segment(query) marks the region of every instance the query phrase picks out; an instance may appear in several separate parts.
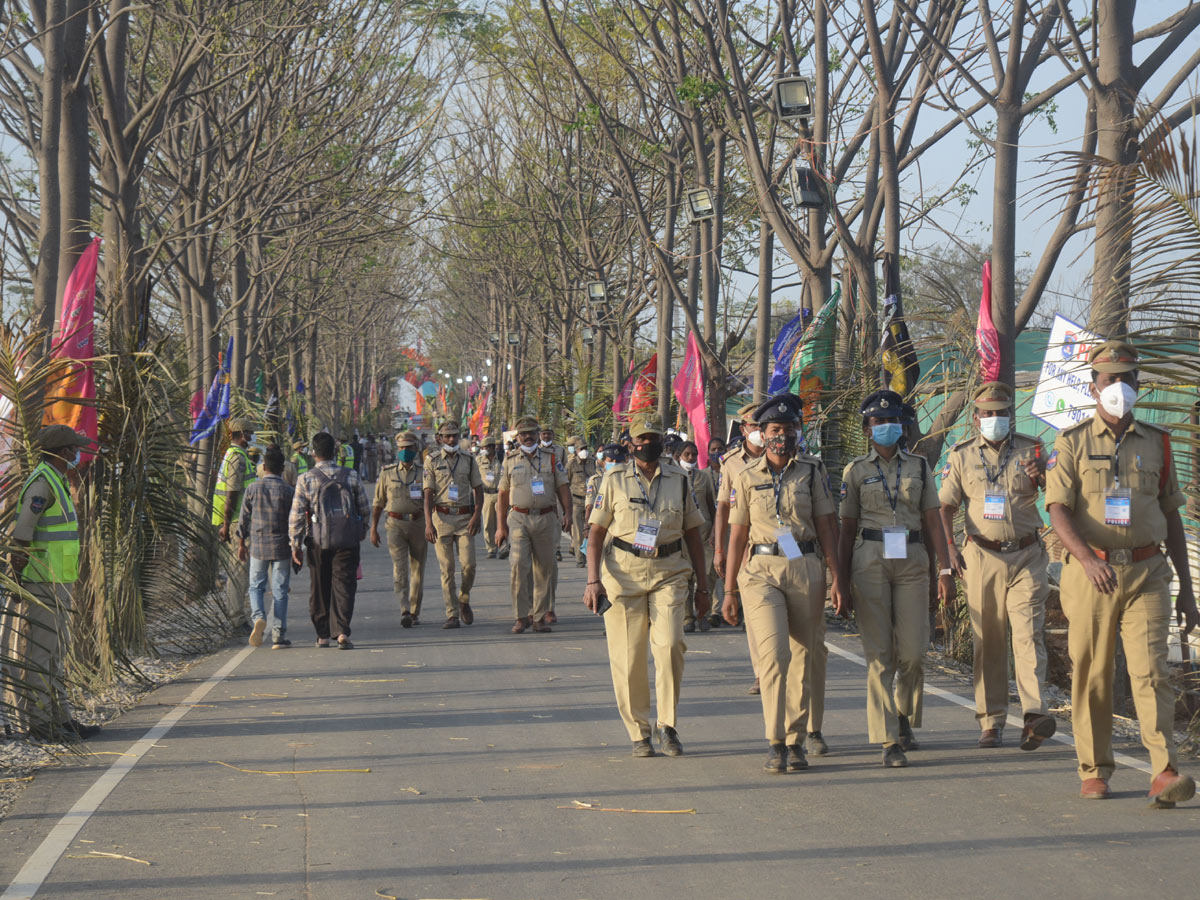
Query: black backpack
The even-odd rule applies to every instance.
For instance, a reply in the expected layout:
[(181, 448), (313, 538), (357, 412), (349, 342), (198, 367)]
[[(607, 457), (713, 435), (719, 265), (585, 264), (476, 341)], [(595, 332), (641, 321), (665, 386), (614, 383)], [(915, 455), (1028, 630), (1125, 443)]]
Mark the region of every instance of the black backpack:
[(315, 497), (311, 538), (315, 546), (322, 549), (351, 549), (359, 545), (362, 535), (362, 517), (357, 507), (357, 500), (349, 485), (350, 470), (343, 467), (336, 467), (331, 475), (321, 468), (313, 470), (319, 482)]

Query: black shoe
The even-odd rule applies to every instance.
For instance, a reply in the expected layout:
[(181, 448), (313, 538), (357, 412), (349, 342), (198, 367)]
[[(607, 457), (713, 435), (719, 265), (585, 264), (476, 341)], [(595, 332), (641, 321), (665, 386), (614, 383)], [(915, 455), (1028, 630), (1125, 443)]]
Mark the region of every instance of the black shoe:
[(562, 555), (561, 550), (556, 550), (556, 561), (562, 562)]
[(684, 753), (676, 731), (673, 727), (663, 725), (659, 727), (659, 738), (660, 748), (665, 755), (675, 757), (681, 756)]
[(696, 630), (696, 623), (693, 621), (685, 624), (683, 628), (683, 633), (694, 633)]
[(899, 718), (899, 743), (902, 750), (907, 751), (919, 750), (920, 746), (914, 736), (908, 717), (900, 713)]
[(709, 615), (709, 622), (712, 628), (719, 628), (724, 623), (722, 618), (718, 615)]
[(882, 766), (891, 768), (908, 767), (908, 761), (903, 750), (899, 744), (891, 744), (884, 747), (882, 758)]
[(585, 568), (587, 564), (585, 558), (581, 558), (577, 560), (576, 566), (579, 568)]
[(632, 756), (636, 758), (645, 758), (655, 756), (655, 752), (648, 737), (633, 743), (632, 752)]
[(823, 737), (821, 731), (807, 733), (805, 742), (808, 753), (817, 757), (826, 756), (829, 752), (829, 748)]
[(505, 549), (500, 551), (498, 555), (498, 559), (507, 559), (510, 554), (510, 549)]
[(459, 619), (454, 616), (450, 616), (445, 622), (442, 627), (444, 629), (456, 629), (460, 627)]
[(339, 638), (337, 644), (339, 650), (349, 650), (354, 649), (354, 644), (347, 638)]
[(413, 617), (408, 611), (402, 613), (401, 624), (403, 628), (411, 628), (413, 624)]
[(496, 551), (493, 549), (487, 551), (486, 557), (493, 560), (496, 556)]
[(414, 613), (411, 618), (411, 623), (413, 627), (417, 627), (420, 623), (418, 615)]
[(700, 632), (708, 632), (712, 627), (711, 623), (707, 617), (702, 617), (697, 620), (697, 624)]
[(781, 774), (786, 771), (788, 762), (788, 749), (783, 743), (778, 744), (771, 744), (769, 750), (768, 755), (763, 765), (763, 771), (773, 774)]
[(805, 748), (799, 743), (788, 745), (787, 771), (792, 772), (805, 771), (809, 766), (805, 754)]
[(292, 642), (284, 636), (278, 636), (272, 639), (272, 649), (284, 649), (291, 646)]

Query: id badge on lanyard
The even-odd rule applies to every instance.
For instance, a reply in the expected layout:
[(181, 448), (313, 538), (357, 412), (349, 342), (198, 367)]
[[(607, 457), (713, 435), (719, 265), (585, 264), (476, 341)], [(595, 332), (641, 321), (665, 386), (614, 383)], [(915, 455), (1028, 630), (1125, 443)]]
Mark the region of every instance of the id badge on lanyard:
[(459, 500), (459, 489), (457, 483), (452, 481), (448, 487), (448, 499), (452, 502), (457, 503)]
[(789, 561), (801, 558), (803, 554), (794, 535), (790, 530), (784, 529), (778, 529), (776, 532), (776, 541), (783, 554)]
[(652, 551), (656, 550), (661, 524), (658, 520), (648, 519), (639, 523), (637, 529), (633, 544), (637, 549), (645, 551)]
[(989, 491), (985, 493), (983, 512), (983, 518), (986, 520), (1004, 520), (1006, 513), (1006, 496), (1002, 493)]
[(544, 480), (540, 476), (533, 479), (531, 483), (532, 491), (533, 495), (537, 496), (541, 496), (545, 494)]
[(422, 488), (415, 481), (409, 484), (409, 491), (410, 499), (415, 500), (422, 500)]
[(908, 529), (898, 526), (887, 526), (883, 528), (884, 559), (906, 559), (908, 554), (907, 546), (908, 540)]
[(1111, 489), (1105, 495), (1105, 525), (1127, 527), (1131, 525), (1131, 493), (1129, 489)]

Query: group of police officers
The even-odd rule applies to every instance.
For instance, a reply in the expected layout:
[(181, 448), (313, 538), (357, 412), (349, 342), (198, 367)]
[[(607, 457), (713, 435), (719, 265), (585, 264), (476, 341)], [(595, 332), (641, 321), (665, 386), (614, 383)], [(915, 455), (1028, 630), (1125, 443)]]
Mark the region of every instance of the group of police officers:
[[(825, 609), (856, 618), (867, 666), (867, 730), (886, 767), (906, 767), (922, 717), (931, 572), (940, 602), (950, 604), (962, 579), (974, 642), (974, 682), (981, 748), (1001, 747), (1008, 709), (1008, 633), (1023, 716), (1019, 747), (1032, 751), (1056, 731), (1046, 703), (1044, 629), (1049, 559), (1036, 503), (1041, 493), (1064, 558), (1059, 596), (1069, 624), (1074, 736), (1084, 799), (1110, 797), (1114, 660), (1117, 635), (1122, 639), (1142, 737), (1155, 771), (1149, 795), (1155, 806), (1168, 807), (1194, 796), (1194, 780), (1178, 771), (1173, 733), (1174, 697), (1167, 671), (1168, 629), (1174, 613), (1188, 634), (1199, 623), (1180, 509), (1182, 502), (1166, 430), (1133, 417), (1138, 385), (1138, 353), (1127, 343), (1109, 340), (1090, 352), (1095, 416), (1061, 432), (1048, 456), (1039, 440), (1014, 432), (1014, 396), (1008, 384), (986, 383), (974, 395), (974, 433), (954, 446), (940, 474), (903, 446), (913, 410), (892, 390), (876, 391), (859, 408), (869, 451), (846, 464), (837, 494), (821, 460), (798, 450), (801, 401), (788, 393), (739, 410), (740, 445), (699, 469), (694, 443), (667, 453), (661, 422), (646, 414), (631, 422), (625, 445), (607, 445), (594, 460), (582, 440), (565, 449), (531, 416), (516, 422), (516, 443), (508, 453), (489, 435), (477, 455), (463, 451), (459, 424), (444, 422), (430, 451), (412, 431), (397, 435), (395, 462), (381, 467), (376, 481), (369, 539), (378, 547), (383, 517), (403, 627), (419, 625), (427, 547), (432, 542), (440, 564), (446, 630), (473, 624), (474, 537), (483, 529), (488, 558), (510, 558), (514, 634), (552, 630), (561, 532), (569, 533), (577, 565), (586, 568), (585, 606), (602, 615), (617, 706), (637, 757), (655, 756), (647, 658), (654, 658), (656, 739), (667, 756), (683, 753), (676, 721), (688, 631), (744, 623), (769, 747), (764, 769), (771, 773), (805, 770), (809, 757), (829, 752), (822, 731), (826, 660)], [(28, 594), (40, 601), (3, 623), (6, 654), (30, 660), (36, 691), (6, 682), (10, 718), (35, 734), (93, 732), (70, 717), (58, 672), (68, 587), (77, 575), (78, 527), (64, 478), (84, 441), (57, 425), (39, 435), (42, 460), (22, 487), (14, 532), (14, 572)], [(246, 447), (253, 428), (236, 422), (212, 507), (214, 526), (227, 531), (239, 495), (255, 474)], [(313, 465), (299, 441), (289, 464), (292, 478)], [(954, 539), (959, 511), (966, 542), (960, 550)], [(44, 627), (47, 637), (31, 640), (33, 623)], [(714, 602), (709, 592), (723, 580), (725, 592)]]

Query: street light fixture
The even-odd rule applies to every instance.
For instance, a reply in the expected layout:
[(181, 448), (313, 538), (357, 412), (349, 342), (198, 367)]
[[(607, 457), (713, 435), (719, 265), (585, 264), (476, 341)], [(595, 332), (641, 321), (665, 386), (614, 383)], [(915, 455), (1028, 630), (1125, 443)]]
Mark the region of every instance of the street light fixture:
[(825, 205), (824, 194), (821, 181), (813, 170), (807, 166), (796, 165), (791, 168), (791, 190), (793, 202), (799, 207), (809, 209), (822, 209)]
[(776, 111), (779, 117), (784, 120), (805, 120), (812, 115), (812, 88), (810, 79), (803, 76), (790, 76), (777, 79), (774, 84)]
[(469, 375), (466, 375), (464, 380), (468, 383), (471, 383), (473, 380), (473, 376), (468, 374)]
[(498, 346), (500, 341), (500, 331), (490, 331), (488, 334), (488, 339), (491, 345), (494, 347)]
[(485, 360), (486, 364), (489, 368), (493, 366), (493, 361), (490, 357)]
[(581, 330), (581, 340), (584, 345), (592, 345), (594, 342), (594, 329), (585, 325)]
[(456, 379), (456, 383), (459, 384), (463, 384), (463, 378), (460, 377)]
[(520, 331), (518, 330), (507, 332), (507, 341), (509, 345), (514, 347), (520, 343)]
[(605, 282), (598, 280), (594, 280), (587, 283), (586, 287), (588, 302), (597, 306), (603, 306), (607, 301), (607, 296)]
[(711, 191), (707, 188), (696, 188), (688, 191), (686, 197), (691, 221), (696, 222), (715, 217), (715, 207)]

